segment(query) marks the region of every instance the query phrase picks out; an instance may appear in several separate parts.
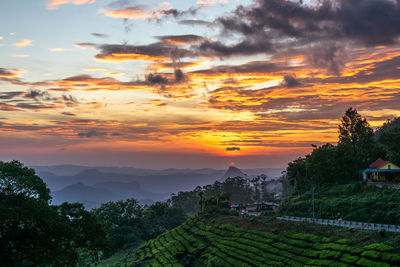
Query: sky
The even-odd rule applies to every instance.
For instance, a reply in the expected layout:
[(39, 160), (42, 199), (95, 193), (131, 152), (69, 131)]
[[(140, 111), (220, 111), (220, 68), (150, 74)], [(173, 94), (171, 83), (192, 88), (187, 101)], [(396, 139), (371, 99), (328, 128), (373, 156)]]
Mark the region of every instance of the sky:
[(147, 168), (225, 168), (232, 162), (242, 168), (285, 167), (287, 163), (310, 152), (313, 144), (336, 143), (338, 134), (338, 124), (346, 109), (353, 107), (376, 128), (388, 119), (400, 116), (400, 0), (173, 0), (169, 1), (107, 0), (0, 0), (0, 160), (19, 160), (29, 165), (76, 164), (84, 165), (127, 166)]

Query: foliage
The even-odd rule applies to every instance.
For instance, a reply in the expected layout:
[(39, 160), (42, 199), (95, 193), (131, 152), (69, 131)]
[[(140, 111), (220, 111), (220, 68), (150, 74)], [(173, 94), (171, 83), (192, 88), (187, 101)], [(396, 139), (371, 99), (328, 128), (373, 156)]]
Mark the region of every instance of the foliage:
[(229, 178), (222, 182), (217, 181), (213, 184), (200, 187), (199, 185), (194, 191), (181, 192), (172, 195), (169, 201), (173, 207), (181, 208), (188, 214), (194, 214), (200, 210), (209, 212), (213, 210), (217, 210), (228, 206), (230, 201), (237, 204), (245, 204), (253, 202), (270, 201), (276, 201), (270, 188), (273, 183), (280, 183), (280, 181), (274, 180), (268, 180), (267, 175), (261, 175), (251, 179), (240, 177)]
[(392, 120), (389, 120), (380, 127), (378, 129), (375, 134), (376, 140), (381, 147), (386, 151), (387, 159), (391, 161), (396, 164), (400, 164), (400, 141), (399, 143), (400, 137), (400, 117)]
[(360, 181), (361, 177), (357, 171), (364, 169), (371, 163), (380, 157), (390, 156), (390, 159), (396, 160), (400, 160), (400, 119), (391, 121), (385, 124), (374, 134), (373, 130), (370, 126), (366, 118), (363, 118), (354, 108), (349, 108), (345, 113), (341, 120), (337, 145), (327, 144), (320, 146), (315, 146), (312, 152), (303, 158), (299, 158), (289, 163), (286, 172), (286, 178), (295, 188), (295, 193), (301, 193), (305, 191), (310, 190), (312, 186), (316, 187), (320, 187), (326, 184), (347, 183), (354, 181)]
[[(361, 182), (354, 182), (349, 184), (329, 186), (329, 185), (318, 188), (315, 193), (315, 206), (316, 218), (335, 219), (339, 211), (342, 219), (347, 220), (371, 223), (399, 224), (400, 220), (400, 195), (396, 189), (378, 188), (374, 186), (363, 185)], [(312, 201), (309, 192), (299, 196), (295, 196), (282, 202), (278, 210), (279, 215), (285, 215), (305, 217), (310, 217), (312, 214)]]
[(108, 249), (109, 249), (108, 253), (113, 252), (123, 247), (136, 244), (143, 240), (147, 240), (156, 236), (168, 229), (174, 228), (186, 220), (186, 216), (182, 210), (171, 206), (166, 203), (157, 202), (149, 207), (144, 207), (138, 203), (138, 201), (134, 199), (129, 199), (124, 201), (110, 202), (103, 204), (99, 208), (92, 211), (93, 213), (105, 226), (109, 243)]
[(279, 266), (353, 266), (357, 264), (363, 266), (388, 266), (397, 264), (400, 255), (395, 253), (379, 252), (372, 249), (386, 244), (372, 244), (364, 249), (348, 245), (349, 241), (332, 242), (329, 238), (324, 238), (315, 235), (291, 232), (276, 234), (258, 230), (250, 230), (230, 225), (224, 225), (212, 223), (209, 224), (199, 217), (193, 217), (180, 226), (164, 233), (156, 238), (145, 243), (136, 249), (134, 256), (134, 265), (158, 266)]
[(0, 245), (1, 249), (0, 256), (0, 262), (5, 266), (40, 265), (74, 266), (79, 260), (79, 254), (82, 249), (94, 254), (100, 249), (104, 248), (104, 230), (93, 215), (84, 209), (82, 204), (71, 204), (65, 203), (59, 206), (49, 206), (50, 195), (45, 183), (37, 176), (33, 170), (23, 166), (19, 161), (13, 161), (8, 163), (0, 162), (0, 177), (1, 181), (0, 202)]
[(17, 196), (15, 195), (48, 201), (51, 198), (50, 191), (45, 184), (41, 178), (36, 175), (34, 170), (28, 167), (24, 167), (22, 163), (16, 160), (9, 162), (0, 162), (0, 192), (6, 196)]

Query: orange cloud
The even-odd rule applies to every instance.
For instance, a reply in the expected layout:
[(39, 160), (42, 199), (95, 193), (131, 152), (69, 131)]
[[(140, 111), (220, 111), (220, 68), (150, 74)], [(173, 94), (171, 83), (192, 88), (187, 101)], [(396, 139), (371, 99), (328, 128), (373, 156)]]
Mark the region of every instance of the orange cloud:
[(13, 57), (19, 58), (23, 58), (30, 57), (30, 55), (26, 54), (16, 54), (14, 53), (10, 55)]
[(59, 7), (57, 6), (68, 4), (80, 5), (87, 4), (95, 3), (97, 1), (95, 0), (47, 0), (47, 6), (46, 4), (47, 9), (52, 10), (56, 9)]
[(32, 40), (26, 39), (19, 41), (15, 43), (14, 42), (14, 46), (18, 47), (22, 47), (31, 46), (32, 44)]
[(143, 54), (129, 53), (113, 53), (109, 54), (99, 54), (95, 56), (95, 59), (99, 61), (103, 61), (118, 62), (135, 60), (152, 61), (164, 61), (169, 59), (168, 57), (164, 56), (155, 56)]
[(50, 51), (53, 52), (61, 52), (68, 51), (71, 49), (67, 48), (51, 48)]
[(0, 68), (0, 78), (16, 78), (21, 76), (21, 74), (27, 72), (23, 69), (8, 69)]
[(119, 18), (135, 20), (142, 19), (148, 19), (152, 18), (159, 19), (166, 16), (172, 12), (176, 12), (176, 10), (171, 6), (169, 2), (164, 2), (159, 5), (160, 9), (150, 9), (144, 5), (139, 5), (131, 6), (114, 10), (112, 10), (108, 7), (103, 8), (98, 11), (108, 17)]

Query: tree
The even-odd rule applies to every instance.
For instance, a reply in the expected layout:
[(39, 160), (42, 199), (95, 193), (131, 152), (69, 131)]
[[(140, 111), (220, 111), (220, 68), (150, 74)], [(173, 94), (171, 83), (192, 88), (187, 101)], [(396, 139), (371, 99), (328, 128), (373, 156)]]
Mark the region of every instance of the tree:
[(254, 190), (254, 199), (256, 202), (260, 202), (261, 201), (261, 197), (260, 182), (261, 179), (260, 176), (257, 176), (252, 179), (249, 181), (253, 184)]
[(164, 202), (156, 202), (148, 208), (145, 212), (145, 222), (148, 227), (148, 238), (153, 238), (157, 236), (166, 230), (174, 228), (182, 224), (187, 218), (187, 217), (182, 209), (173, 207)]
[(311, 154), (306, 157), (306, 162), (308, 178), (312, 185), (320, 185), (324, 183), (332, 183), (337, 182), (340, 177), (338, 174), (340, 167), (338, 167), (337, 156), (337, 148), (331, 144), (327, 143), (325, 145), (318, 147), (313, 150)]
[(86, 250), (94, 254), (104, 247), (104, 232), (101, 225), (89, 212), (84, 210), (83, 204), (69, 204), (65, 203), (59, 206), (49, 206), (50, 195), (45, 183), (35, 174), (34, 170), (25, 167), (18, 161), (0, 162), (0, 259), (3, 266), (26, 266), (43, 265), (74, 266), (78, 263), (80, 250)]
[(106, 229), (110, 252), (112, 252), (128, 244), (132, 244), (144, 239), (146, 229), (145, 226), (144, 214), (145, 210), (135, 199), (128, 199), (124, 201), (110, 202), (101, 205), (98, 209), (94, 209), (93, 212), (99, 221), (103, 223)]
[(360, 169), (364, 168), (375, 159), (373, 154), (375, 146), (374, 138), (374, 134), (372, 129), (369, 124), (366, 118), (362, 118), (360, 114), (354, 109), (350, 107), (345, 113), (341, 120), (341, 124), (339, 126), (339, 140), (338, 145), (342, 147), (343, 152), (349, 153), (354, 160), (354, 173)]
[(400, 164), (400, 117), (390, 120), (389, 120), (380, 127), (378, 129), (375, 134), (375, 137), (377, 141), (379, 146), (383, 148), (386, 154), (387, 159), (397, 164)]
[(288, 166), (286, 170), (286, 176), (288, 180), (288, 181), (294, 188), (294, 189), (299, 191), (308, 190), (311, 183), (310, 182), (307, 178), (306, 163), (306, 159), (304, 158), (299, 157), (299, 158), (289, 163), (288, 162)]
[(34, 170), (30, 168), (24, 167), (22, 163), (15, 160), (10, 162), (0, 162), (0, 191), (6, 196), (13, 196), (17, 195), (31, 198), (40, 199), (46, 201), (51, 200), (50, 191), (46, 185), (40, 177), (36, 175)]

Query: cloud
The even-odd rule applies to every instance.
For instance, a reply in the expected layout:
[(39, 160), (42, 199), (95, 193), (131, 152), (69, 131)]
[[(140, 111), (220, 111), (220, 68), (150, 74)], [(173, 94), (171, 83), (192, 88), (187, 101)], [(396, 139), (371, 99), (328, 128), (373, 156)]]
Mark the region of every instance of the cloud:
[(60, 52), (69, 51), (72, 49), (66, 48), (51, 48), (50, 51), (53, 52)]
[(14, 42), (14, 46), (18, 47), (22, 47), (31, 46), (32, 44), (32, 40), (26, 39), (19, 41), (15, 43)]
[(82, 132), (77, 134), (78, 136), (82, 138), (85, 137), (87, 138), (98, 137), (106, 136), (108, 134), (104, 132), (99, 132), (96, 130), (91, 130), (87, 132)]
[(63, 112), (60, 114), (67, 116), (76, 116), (76, 114), (71, 112)]
[(283, 86), (285, 86), (289, 88), (291, 88), (296, 87), (301, 85), (301, 84), (296, 78), (291, 75), (285, 75), (284, 78)]
[(307, 53), (307, 58), (311, 65), (315, 67), (322, 68), (327, 68), (330, 72), (335, 74), (339, 74), (341, 70), (345, 65), (345, 56), (346, 58), (345, 49), (343, 46), (333, 42), (318, 44), (310, 48), (310, 53)]
[(95, 3), (97, 1), (95, 0), (47, 0), (47, 4), (46, 5), (47, 9), (52, 10), (56, 9), (59, 7), (57, 6), (68, 4), (80, 5), (87, 4)]
[(133, 5), (128, 1), (115, 1), (110, 4), (99, 10), (99, 12), (109, 17), (116, 18), (121, 18), (127, 20), (131, 20), (150, 19), (159, 20), (163, 18), (171, 16), (177, 18), (188, 14), (192, 15), (197, 14), (198, 8), (190, 8), (186, 10), (178, 10), (172, 7), (169, 2), (165, 2), (159, 5), (158, 8), (151, 8), (146, 5)]
[(0, 81), (14, 83), (18, 83), (20, 82), (20, 78), (19, 78), (22, 74), (26, 72), (24, 69), (12, 69), (0, 68)]
[(173, 47), (167, 44), (156, 42), (158, 43), (154, 43), (146, 45), (130, 45), (108, 44), (101, 45), (97, 46), (100, 51), (100, 53), (95, 56), (96, 59), (102, 61), (112, 61), (116, 62), (132, 60), (159, 61), (165, 61), (171, 58), (182, 58), (188, 56), (192, 54), (189, 50)]
[(149, 74), (147, 77), (147, 81), (151, 84), (166, 84), (168, 83), (168, 79), (159, 74)]
[(62, 107), (54, 105), (50, 104), (50, 105), (35, 103), (17, 103), (15, 106), (22, 109), (37, 110), (46, 110), (55, 109), (59, 109)]
[(32, 89), (26, 93), (24, 94), (24, 98), (34, 99), (36, 101), (45, 100), (49, 100), (51, 99), (48, 92), (47, 91), (43, 91)]
[[(311, 1), (303, 5), (301, 1), (283, 0), (256, 0), (248, 6), (241, 5), (230, 15), (217, 18), (215, 22), (223, 29), (217, 39), (205, 40), (200, 45), (195, 45), (191, 47), (204, 57), (230, 57), (263, 54), (272, 55), (284, 52), (291, 53), (303, 53), (307, 58), (307, 63), (315, 67), (328, 70), (331, 74), (339, 74), (344, 67), (347, 59), (346, 50), (358, 47), (372, 47), (380, 45), (389, 45), (398, 43), (400, 35), (400, 2), (392, 0), (335, 0)], [(186, 21), (186, 26), (196, 22), (194, 21)], [(226, 40), (236, 40), (236, 42), (228, 41)]]
[(227, 0), (217, 0), (219, 1), (215, 0), (197, 0), (197, 4), (202, 7), (208, 7), (215, 4), (217, 2), (222, 3), (226, 3), (229, 1)]
[(198, 43), (204, 40), (204, 38), (200, 36), (191, 34), (187, 34), (189, 35), (173, 35), (159, 36), (155, 37), (157, 38), (162, 42), (173, 45), (178, 45), (191, 44)]
[(227, 146), (226, 151), (240, 151), (241, 150), (240, 147), (228, 147)]
[(30, 56), (29, 54), (18, 54), (15, 53), (11, 54), (12, 57), (21, 58), (31, 57)]
[(0, 78), (11, 78), (20, 77), (18, 76), (22, 75), (20, 74), (25, 72), (25, 70), (21, 69), (10, 69), (0, 68)]
[(0, 92), (0, 99), (12, 99), (23, 94), (23, 92)]
[(75, 44), (75, 48), (76, 47), (80, 49), (95, 48), (95, 44), (93, 43), (79, 43)]
[(103, 38), (105, 38), (109, 37), (109, 35), (100, 33), (99, 33), (92, 33), (90, 34), (96, 37)]
[(177, 21), (179, 24), (191, 26), (198, 26), (213, 27), (217, 25), (213, 22), (202, 20), (193, 19), (190, 19), (186, 20), (181, 20)]
[(219, 41), (211, 41), (207, 40), (203, 42), (198, 46), (194, 47), (201, 51), (203, 56), (208, 56), (213, 57), (215, 56), (220, 57), (241, 56), (272, 52), (272, 46), (268, 40), (261, 42), (258, 40), (247, 39), (232, 45), (227, 45)]
[(14, 106), (6, 103), (1, 103), (0, 101), (0, 110), (3, 111), (20, 111), (20, 109), (18, 109)]

